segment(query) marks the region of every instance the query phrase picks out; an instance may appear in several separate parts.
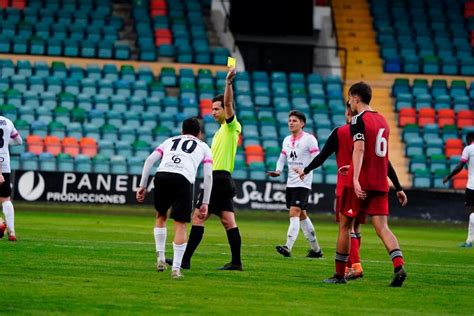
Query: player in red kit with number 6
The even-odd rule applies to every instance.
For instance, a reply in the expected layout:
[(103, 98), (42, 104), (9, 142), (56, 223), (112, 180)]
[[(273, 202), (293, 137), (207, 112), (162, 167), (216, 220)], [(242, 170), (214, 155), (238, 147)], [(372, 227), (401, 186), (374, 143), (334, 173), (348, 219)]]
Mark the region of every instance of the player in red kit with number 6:
[(401, 287), (407, 275), (404, 269), (404, 259), (396, 237), (389, 228), (387, 218), (389, 213), (388, 200), (389, 187), (387, 178), (389, 162), (388, 144), (390, 129), (384, 117), (375, 111), (369, 106), (372, 95), (371, 87), (362, 81), (351, 86), (349, 93), (349, 103), (352, 111), (358, 112), (352, 119), (350, 129), (353, 142), (352, 162), (349, 170), (348, 179), (343, 190), (341, 200), (339, 231), (335, 261), (336, 265), (336, 272), (334, 276), (323, 281), (327, 283), (346, 283), (344, 273), (350, 250), (350, 234), (354, 220), (363, 212), (372, 216), (372, 222), (377, 234), (383, 242), (392, 260), (395, 272), (390, 286), (395, 287)]

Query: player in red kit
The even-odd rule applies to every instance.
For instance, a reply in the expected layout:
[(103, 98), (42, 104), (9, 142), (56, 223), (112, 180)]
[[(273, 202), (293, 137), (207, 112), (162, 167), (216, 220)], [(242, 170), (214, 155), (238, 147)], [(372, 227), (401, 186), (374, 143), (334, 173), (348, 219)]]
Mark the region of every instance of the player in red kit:
[[(309, 165), (302, 169), (297, 170), (301, 178), (314, 169), (320, 167), (334, 152), (336, 155), (336, 160), (339, 170), (343, 170), (350, 165), (352, 157), (352, 137), (350, 133), (350, 123), (352, 118), (355, 113), (351, 112), (350, 104), (346, 102), (345, 116), (348, 124), (336, 128), (332, 131), (319, 155), (314, 158)], [(345, 275), (347, 280), (356, 279), (363, 276), (363, 271), (360, 262), (360, 257), (359, 253), (361, 238), (359, 227), (361, 223), (365, 223), (365, 213), (360, 213), (358, 217), (354, 220), (350, 241), (351, 241), (350, 253)], [(338, 172), (336, 188), (336, 206), (335, 208), (337, 221), (339, 221), (339, 213), (341, 210), (341, 199), (343, 189), (347, 182), (348, 176), (343, 172)], [(392, 182), (398, 195), (404, 196), (403, 191), (395, 171), (389, 161), (388, 176)], [(400, 200), (403, 206), (406, 204), (406, 198)]]
[[(352, 85), (349, 91), (349, 102), (351, 110), (359, 113), (352, 118), (350, 129), (353, 142), (352, 158), (347, 180), (342, 191), (341, 200), (339, 230), (336, 255), (336, 272), (334, 276), (323, 281), (327, 283), (347, 283), (344, 277), (345, 267), (348, 260), (350, 248), (350, 235), (354, 220), (362, 213), (372, 216), (372, 223), (378, 235), (383, 242), (393, 262), (395, 274), (390, 286), (401, 287), (407, 275), (403, 267), (404, 261), (397, 239), (388, 226), (387, 216), (389, 212), (388, 205), (388, 181), (386, 176), (379, 176), (388, 174), (389, 167), (388, 142), (390, 131), (389, 127), (383, 116), (376, 112), (369, 106), (372, 94), (370, 86), (362, 82)], [(402, 204), (406, 203), (406, 195), (401, 191), (396, 194)]]

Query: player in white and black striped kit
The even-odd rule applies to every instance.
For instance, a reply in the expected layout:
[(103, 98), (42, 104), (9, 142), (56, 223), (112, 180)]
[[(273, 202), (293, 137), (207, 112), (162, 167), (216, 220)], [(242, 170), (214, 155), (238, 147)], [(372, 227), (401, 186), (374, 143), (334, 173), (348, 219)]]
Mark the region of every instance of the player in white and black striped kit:
[(305, 167), (319, 152), (318, 142), (314, 136), (303, 131), (306, 122), (306, 118), (304, 114), (298, 111), (290, 111), (288, 121), (288, 127), (291, 134), (284, 139), (282, 151), (276, 167), (275, 171), (266, 172), (269, 176), (276, 177), (280, 175), (286, 163), (288, 164), (288, 176), (286, 192), (286, 205), (289, 210), (290, 223), (287, 235), (287, 241), (285, 245), (280, 246), (276, 246), (276, 251), (285, 257), (290, 257), (292, 248), (297, 238), (300, 226), (311, 247), (306, 257), (315, 258), (321, 258), (323, 254), (317, 240), (313, 224), (307, 215), (306, 210), (312, 185), (312, 171), (302, 181), (295, 170)]
[(169, 138), (159, 145), (151, 155), (146, 159), (143, 170), (139, 189), (136, 194), (136, 198), (139, 203), (143, 202), (146, 194), (146, 188), (150, 171), (154, 163), (162, 159), (154, 178), (154, 201), (156, 212), (156, 225), (154, 229), (154, 233), (157, 255), (157, 271), (164, 271), (167, 267), (165, 260), (165, 245), (167, 233), (166, 227), (167, 211), (171, 207), (170, 217), (174, 220), (175, 228), (175, 236), (173, 244), (174, 254), (172, 268), (172, 277), (176, 279), (182, 278), (181, 269), (182, 258), (187, 244), (186, 225), (191, 219), (193, 195), (193, 185), (199, 165), (203, 163), (204, 179), (203, 203), (199, 210), (202, 217), (206, 219), (212, 186), (212, 154), (209, 145), (197, 138), (200, 133), (200, 125), (198, 120), (193, 117), (182, 122), (182, 135)]
[(15, 227), (14, 224), (14, 208), (10, 199), (11, 193), (11, 184), (10, 175), (11, 171), (10, 166), (9, 144), (22, 144), (22, 139), (11, 120), (0, 115), (0, 191), (0, 203), (1, 201), (6, 224), (0, 221), (0, 239), (4, 236), (5, 229), (7, 230), (9, 237), (8, 241), (16, 241)]

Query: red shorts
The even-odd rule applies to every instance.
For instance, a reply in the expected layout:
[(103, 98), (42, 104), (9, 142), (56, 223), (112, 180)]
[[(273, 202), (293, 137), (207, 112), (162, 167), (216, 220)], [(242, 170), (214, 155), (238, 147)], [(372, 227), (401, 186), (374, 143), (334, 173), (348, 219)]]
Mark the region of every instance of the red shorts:
[(372, 216), (377, 215), (381, 215), (388, 216), (389, 212), (388, 192), (378, 191), (366, 191), (367, 195), (365, 200), (358, 199), (356, 195), (353, 188), (345, 187), (342, 194), (341, 199), (341, 207), (340, 212), (349, 217), (354, 218), (359, 218), (359, 214), (361, 213)]
[[(339, 213), (342, 212), (342, 195), (338, 195), (337, 197), (336, 195), (336, 205), (335, 209), (336, 215), (336, 222), (339, 222), (339, 217), (340, 217)], [(359, 212), (357, 215), (356, 219), (359, 223), (364, 224), (366, 223), (366, 213), (364, 212)]]

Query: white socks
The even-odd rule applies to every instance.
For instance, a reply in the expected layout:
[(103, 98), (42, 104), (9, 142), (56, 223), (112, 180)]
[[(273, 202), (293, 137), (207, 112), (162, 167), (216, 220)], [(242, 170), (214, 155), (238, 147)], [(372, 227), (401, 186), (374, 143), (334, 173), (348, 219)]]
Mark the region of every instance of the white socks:
[(179, 244), (181, 245), (175, 244), (173, 241), (173, 248), (174, 252), (172, 270), (175, 271), (175, 270), (180, 271), (181, 267), (182, 260), (184, 253), (186, 249), (187, 243)]
[(469, 243), (473, 242), (474, 240), (474, 213), (471, 213), (469, 217), (468, 234), (468, 236), (466, 242)]
[(14, 220), (14, 209), (13, 205), (11, 201), (6, 201), (2, 203), (3, 211), (8, 231), (10, 235), (15, 235)]
[(153, 232), (154, 232), (155, 243), (156, 247), (156, 252), (159, 260), (164, 262), (165, 260), (165, 246), (167, 234), (167, 228), (165, 227), (161, 228), (159, 227), (155, 227)]
[(292, 248), (298, 236), (299, 231), (300, 227), (300, 222), (299, 217), (290, 217), (290, 225), (288, 230), (287, 237), (286, 247), (291, 251)]
[(308, 241), (310, 244), (312, 250), (316, 252), (320, 252), (320, 247), (317, 240), (316, 235), (313, 224), (312, 223), (309, 217), (308, 217), (304, 220), (300, 220), (301, 230), (302, 230), (305, 237)]

